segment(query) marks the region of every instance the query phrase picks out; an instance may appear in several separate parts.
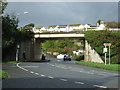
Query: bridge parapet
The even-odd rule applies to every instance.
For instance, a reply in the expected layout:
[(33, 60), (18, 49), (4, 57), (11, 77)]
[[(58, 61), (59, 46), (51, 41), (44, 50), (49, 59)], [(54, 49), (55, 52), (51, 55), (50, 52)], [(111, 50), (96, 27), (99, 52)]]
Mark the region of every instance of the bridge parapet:
[(66, 34), (44, 34), (36, 33), (34, 36), (34, 38), (84, 38), (86, 36), (83, 34), (75, 34), (77, 33), (70, 34), (72, 33), (68, 34), (70, 33)]

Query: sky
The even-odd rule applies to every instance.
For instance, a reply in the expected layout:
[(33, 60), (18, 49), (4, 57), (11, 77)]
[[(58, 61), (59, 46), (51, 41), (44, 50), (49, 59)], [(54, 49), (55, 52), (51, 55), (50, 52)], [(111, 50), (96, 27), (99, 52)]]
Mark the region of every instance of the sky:
[[(118, 21), (118, 2), (8, 2), (7, 8), (5, 9), (4, 14), (12, 14), (14, 13), (19, 19), (19, 27), (22, 27), (30, 23), (34, 23), (36, 27), (37, 26), (46, 26), (46, 27), (50, 25), (57, 25), (74, 24), (90, 24), (95, 25), (97, 21), (97, 20), (110, 21)], [(29, 13), (24, 13), (27, 12)]]

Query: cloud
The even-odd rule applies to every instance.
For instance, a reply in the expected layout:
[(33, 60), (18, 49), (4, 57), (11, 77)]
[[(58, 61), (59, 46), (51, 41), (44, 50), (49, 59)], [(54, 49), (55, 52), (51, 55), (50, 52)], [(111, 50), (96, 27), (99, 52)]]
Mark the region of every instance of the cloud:
[(119, 0), (6, 0), (9, 2), (119, 2)]
[[(117, 7), (118, 9), (117, 3), (109, 2), (75, 2), (19, 2), (21, 3), (16, 2), (12, 2), (10, 3), (9, 3), (7, 8), (5, 12), (8, 13), (14, 12), (16, 13), (20, 13), (19, 17), (20, 21), (19, 25), (22, 26), (29, 23), (35, 23), (36, 26), (45, 26), (52, 25), (69, 24), (74, 24), (78, 23), (83, 24), (89, 23), (90, 24), (94, 24), (100, 19), (106, 21), (117, 21), (118, 13)], [(29, 14), (25, 14), (22, 12), (29, 12)]]

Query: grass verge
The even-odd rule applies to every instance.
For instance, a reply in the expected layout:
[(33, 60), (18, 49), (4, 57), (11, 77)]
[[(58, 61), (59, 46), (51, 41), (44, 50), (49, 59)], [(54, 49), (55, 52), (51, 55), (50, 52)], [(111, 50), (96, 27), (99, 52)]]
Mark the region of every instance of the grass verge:
[(5, 62), (1, 62), (4, 63), (16, 63), (16, 61), (3, 61)]
[(107, 64), (107, 65), (99, 63), (93, 62), (87, 62), (82, 61), (78, 62), (75, 63), (79, 64), (84, 65), (92, 67), (100, 68), (103, 69), (116, 71), (120, 71), (120, 65), (118, 64), (109, 64), (111, 65)]
[(0, 70), (0, 78), (5, 79), (9, 78), (8, 77), (8, 73), (6, 71)]

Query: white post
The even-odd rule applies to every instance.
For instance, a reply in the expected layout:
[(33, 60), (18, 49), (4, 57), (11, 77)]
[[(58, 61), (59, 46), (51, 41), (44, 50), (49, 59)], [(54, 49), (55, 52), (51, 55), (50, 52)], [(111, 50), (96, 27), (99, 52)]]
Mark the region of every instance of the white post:
[(110, 63), (110, 45), (109, 47), (109, 65)]
[(18, 60), (18, 50), (17, 48), (16, 55), (16, 63)]
[(18, 58), (19, 52), (19, 45), (17, 45), (16, 57), (16, 62), (18, 62)]
[[(106, 53), (108, 52), (105, 52), (105, 66), (106, 64)], [(106, 46), (105, 47), (106, 49)]]

